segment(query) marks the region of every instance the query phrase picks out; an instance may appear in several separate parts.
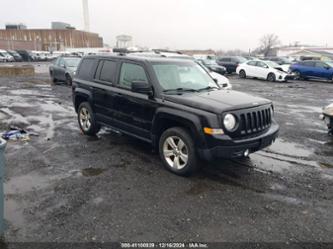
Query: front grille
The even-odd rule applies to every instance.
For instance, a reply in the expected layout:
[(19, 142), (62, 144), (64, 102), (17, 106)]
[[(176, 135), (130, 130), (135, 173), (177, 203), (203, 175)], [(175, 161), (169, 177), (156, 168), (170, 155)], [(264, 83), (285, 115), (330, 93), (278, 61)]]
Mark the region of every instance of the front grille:
[(238, 128), (234, 131), (232, 132), (228, 132), (228, 135), (235, 138), (238, 137), (244, 138), (245, 137), (251, 137), (265, 131), (271, 126), (272, 120), (270, 108), (272, 107), (266, 105), (266, 106), (237, 111), (235, 112), (230, 112), (233, 114), (237, 117), (239, 124)]
[(271, 113), (269, 108), (267, 109), (249, 112), (242, 114), (240, 114), (240, 127), (241, 127), (240, 131), (241, 135), (250, 135), (254, 133), (260, 132), (270, 127), (271, 123)]

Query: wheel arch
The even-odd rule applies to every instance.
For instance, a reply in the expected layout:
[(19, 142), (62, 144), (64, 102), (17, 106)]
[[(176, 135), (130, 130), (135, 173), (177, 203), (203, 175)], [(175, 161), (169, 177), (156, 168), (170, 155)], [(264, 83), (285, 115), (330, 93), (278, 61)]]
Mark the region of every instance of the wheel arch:
[(205, 145), (205, 141), (201, 129), (201, 122), (198, 116), (184, 111), (171, 109), (164, 109), (157, 112), (154, 118), (153, 123), (152, 129), (153, 141), (153, 145), (155, 149), (158, 148), (158, 144), (160, 137), (164, 131), (172, 127), (182, 127), (188, 130), (193, 137), (193, 139), (196, 145), (197, 146), (201, 147)]
[(73, 99), (75, 111), (77, 112), (79, 107), (82, 102), (88, 102), (91, 106), (91, 108), (93, 108), (92, 101), (92, 95), (89, 91), (82, 89), (76, 89), (75, 92)]

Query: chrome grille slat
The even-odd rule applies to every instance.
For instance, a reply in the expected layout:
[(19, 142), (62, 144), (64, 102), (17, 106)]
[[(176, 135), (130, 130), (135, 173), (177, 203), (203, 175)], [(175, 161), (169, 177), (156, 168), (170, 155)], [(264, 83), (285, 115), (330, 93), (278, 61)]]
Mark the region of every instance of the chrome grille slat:
[(236, 113), (239, 119), (239, 123), (240, 121), (239, 128), (231, 135), (243, 137), (255, 135), (257, 133), (262, 132), (270, 127), (272, 120), (270, 109), (270, 107), (265, 106), (263, 109), (263, 107), (256, 109), (244, 110), (240, 112)]

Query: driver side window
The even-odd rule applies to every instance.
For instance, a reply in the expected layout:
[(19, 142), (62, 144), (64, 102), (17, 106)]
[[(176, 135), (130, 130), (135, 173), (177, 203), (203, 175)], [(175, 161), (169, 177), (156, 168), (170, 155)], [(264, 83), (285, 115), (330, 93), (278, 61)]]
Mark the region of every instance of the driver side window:
[(131, 86), (133, 81), (142, 81), (148, 83), (148, 80), (145, 71), (143, 67), (135, 64), (129, 63), (123, 63), (121, 67), (120, 77), (119, 82), (119, 86), (126, 88), (131, 88)]

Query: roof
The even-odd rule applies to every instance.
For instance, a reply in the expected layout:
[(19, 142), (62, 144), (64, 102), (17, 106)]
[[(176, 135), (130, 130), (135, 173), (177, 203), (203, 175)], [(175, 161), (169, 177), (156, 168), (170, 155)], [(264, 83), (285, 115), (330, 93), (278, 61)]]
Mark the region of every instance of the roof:
[(186, 58), (169, 57), (157, 56), (145, 56), (139, 55), (135, 53), (131, 53), (123, 55), (119, 54), (101, 55), (90, 55), (83, 57), (86, 58), (100, 58), (111, 59), (109, 58), (118, 59), (124, 59), (124, 58), (137, 61), (144, 62), (158, 62), (156, 63), (165, 62), (182, 62), (187, 61), (185, 62), (193, 61)]
[(290, 54), (291, 55), (295, 55), (305, 53), (309, 53), (314, 55), (318, 55), (328, 57), (333, 59), (333, 53), (332, 53), (325, 51), (314, 50), (308, 49), (304, 49)]

